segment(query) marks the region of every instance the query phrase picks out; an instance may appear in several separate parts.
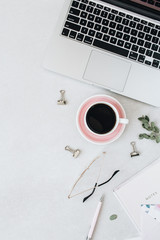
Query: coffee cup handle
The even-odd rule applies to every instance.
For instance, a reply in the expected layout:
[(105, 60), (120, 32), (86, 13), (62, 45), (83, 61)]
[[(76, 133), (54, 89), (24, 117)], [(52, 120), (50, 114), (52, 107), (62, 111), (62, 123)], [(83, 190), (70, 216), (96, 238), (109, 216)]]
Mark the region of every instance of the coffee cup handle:
[(129, 120), (124, 118), (120, 118), (119, 121), (119, 123), (124, 124), (128, 124), (129, 122)]

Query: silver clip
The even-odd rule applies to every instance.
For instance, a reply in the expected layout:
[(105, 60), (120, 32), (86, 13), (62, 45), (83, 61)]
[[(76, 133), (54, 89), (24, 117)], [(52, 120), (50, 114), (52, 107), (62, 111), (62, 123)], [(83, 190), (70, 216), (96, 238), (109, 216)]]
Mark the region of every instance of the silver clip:
[(136, 149), (136, 145), (135, 147), (136, 143), (134, 141), (129, 144), (131, 144), (133, 148), (133, 152), (130, 153), (131, 157), (139, 156), (140, 154)]
[(57, 101), (57, 104), (60, 105), (66, 105), (67, 102), (66, 101), (64, 97), (65, 91), (66, 90), (60, 90), (61, 95), (61, 99)]
[(75, 158), (77, 158), (79, 156), (80, 152), (80, 150), (78, 149), (74, 150), (72, 149), (68, 146), (66, 146), (65, 149), (66, 150), (72, 153), (74, 155), (71, 155)]

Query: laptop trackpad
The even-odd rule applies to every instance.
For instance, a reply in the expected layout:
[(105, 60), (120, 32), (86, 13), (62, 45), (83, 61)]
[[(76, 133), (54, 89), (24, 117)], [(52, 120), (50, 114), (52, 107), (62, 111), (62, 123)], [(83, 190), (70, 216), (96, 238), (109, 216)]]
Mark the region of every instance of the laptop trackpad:
[(128, 62), (124, 60), (119, 59), (118, 57), (110, 56), (109, 54), (105, 53), (101, 53), (97, 51), (93, 50), (91, 53), (85, 72), (83, 77), (84, 79), (107, 88), (122, 92), (126, 83), (129, 72), (131, 68), (131, 64)]

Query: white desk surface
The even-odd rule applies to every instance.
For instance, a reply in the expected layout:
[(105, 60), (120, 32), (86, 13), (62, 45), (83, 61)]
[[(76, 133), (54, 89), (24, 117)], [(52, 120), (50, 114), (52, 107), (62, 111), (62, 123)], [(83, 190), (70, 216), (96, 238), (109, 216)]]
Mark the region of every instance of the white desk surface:
[[(154, 120), (160, 122), (160, 109), (120, 96), (102, 89), (78, 82), (43, 69), (42, 63), (46, 47), (55, 25), (64, 0), (0, 0), (0, 120), (0, 239), (7, 240), (79, 240), (86, 239), (89, 228), (98, 200), (102, 193), (105, 193), (105, 201), (94, 237), (95, 240), (123, 240), (127, 238), (136, 236), (136, 231), (129, 219), (112, 193), (112, 188), (157, 158), (160, 154), (160, 145), (152, 141), (138, 140), (138, 134), (143, 131), (137, 118), (143, 114), (147, 114)], [(83, 139), (77, 131), (75, 123), (75, 116), (80, 103), (88, 97), (100, 93), (104, 93), (116, 97), (123, 105), (130, 122), (121, 138), (112, 144), (104, 146), (96, 146)], [(82, 196), (69, 200), (67, 198), (68, 193), (76, 178), (87, 164), (103, 150), (107, 151), (108, 158), (113, 160), (113, 164), (125, 164), (125, 169), (109, 184), (96, 191), (93, 197), (82, 204)], [(76, 160), (72, 158), (71, 154), (63, 149), (67, 145), (81, 149), (82, 153)], [(130, 158), (131, 147), (129, 143), (136, 140), (138, 150), (142, 153), (138, 158)], [(67, 106), (57, 106), (56, 101), (60, 98), (60, 89), (66, 89)], [(114, 213), (118, 215), (118, 219), (114, 221), (109, 221), (109, 216)]]

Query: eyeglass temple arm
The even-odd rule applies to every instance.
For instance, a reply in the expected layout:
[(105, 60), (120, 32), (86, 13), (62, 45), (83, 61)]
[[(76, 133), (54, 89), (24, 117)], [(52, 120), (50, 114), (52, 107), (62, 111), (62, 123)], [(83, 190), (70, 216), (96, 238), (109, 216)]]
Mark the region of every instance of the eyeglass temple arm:
[(102, 183), (97, 186), (98, 187), (99, 187), (109, 182), (120, 170), (116, 170), (113, 174), (110, 179), (109, 179), (105, 182)]
[(83, 201), (84, 202), (91, 196), (92, 196), (97, 186), (97, 184), (96, 182), (92, 192), (91, 193), (91, 194), (84, 198)]
[(98, 185), (97, 184), (96, 182), (92, 192), (91, 193), (91, 194), (84, 198), (83, 201), (84, 202), (90, 197), (92, 196), (95, 191), (96, 187), (99, 187), (107, 183), (119, 172), (120, 172), (120, 170), (116, 170), (108, 180)]

